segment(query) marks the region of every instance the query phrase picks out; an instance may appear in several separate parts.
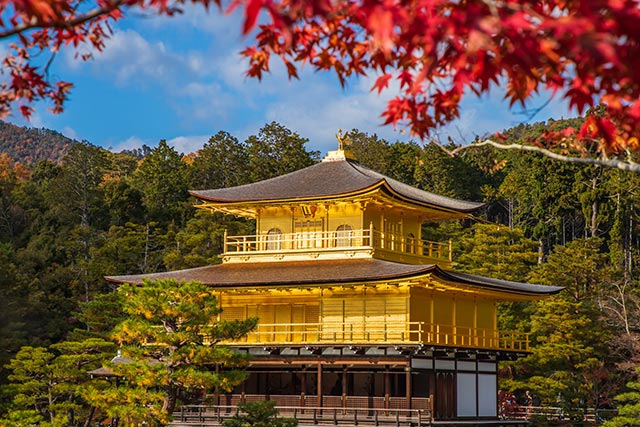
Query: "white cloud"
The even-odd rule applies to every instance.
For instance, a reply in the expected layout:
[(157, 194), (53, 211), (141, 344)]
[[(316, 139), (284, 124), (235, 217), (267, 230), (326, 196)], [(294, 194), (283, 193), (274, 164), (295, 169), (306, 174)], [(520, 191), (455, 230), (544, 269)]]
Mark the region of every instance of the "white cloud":
[(146, 140), (134, 135), (130, 137), (123, 141), (118, 142), (109, 148), (111, 151), (118, 152), (129, 149), (134, 149), (141, 148), (143, 144), (150, 146), (156, 145), (150, 143)]
[(68, 138), (73, 139), (80, 141), (83, 139), (78, 135), (78, 134), (72, 127), (66, 126), (60, 131), (64, 136)]
[(381, 127), (382, 120), (379, 116), (385, 103), (384, 98), (369, 92), (368, 86), (362, 84), (358, 81), (353, 82), (352, 88), (344, 91), (329, 78), (316, 75), (300, 82), (295, 82), (285, 92), (281, 89), (279, 98), (269, 102), (264, 111), (264, 118), (266, 122), (275, 121), (282, 123), (291, 129), (310, 139), (310, 147), (324, 152), (334, 149), (336, 144), (335, 135), (338, 129), (349, 130), (354, 128), (371, 133), (375, 133), (392, 141), (406, 138), (389, 126)]
[(171, 17), (164, 16), (160, 16), (154, 13), (141, 15), (141, 19), (136, 20), (137, 27), (151, 31), (160, 32), (165, 32), (169, 31), (179, 36), (183, 33), (187, 33), (194, 30), (203, 33), (202, 36), (213, 36), (219, 45), (239, 44), (243, 38), (241, 32), (243, 15), (239, 11), (229, 14), (224, 13), (214, 6), (210, 7), (208, 11), (203, 6), (187, 4), (183, 6), (183, 13), (177, 14)]
[[(178, 153), (186, 154), (194, 152), (202, 148), (203, 145), (210, 139), (210, 135), (188, 135), (184, 136), (179, 136), (166, 140), (167, 144), (175, 149)], [(108, 149), (112, 150), (110, 151), (119, 152), (126, 149), (135, 149), (140, 148), (144, 145), (151, 147), (155, 147), (159, 144), (157, 140), (152, 141), (150, 140), (141, 138), (135, 135), (133, 135), (125, 140), (118, 142)]]
[(66, 65), (72, 69), (79, 71), (81, 67), (89, 67), (94, 74), (109, 80), (114, 79), (117, 84), (121, 86), (131, 83), (145, 83), (150, 80), (164, 83), (173, 82), (181, 78), (191, 78), (203, 72), (205, 62), (200, 53), (191, 51), (184, 54), (171, 51), (162, 41), (149, 41), (136, 31), (129, 29), (116, 31), (106, 43), (106, 46), (102, 52), (94, 52), (92, 61), (84, 62), (75, 57), (75, 52), (68, 50), (65, 54)]
[(179, 136), (171, 139), (167, 141), (167, 144), (173, 147), (177, 151), (181, 153), (186, 154), (194, 152), (202, 148), (203, 145), (210, 139), (210, 135), (195, 135), (191, 136)]
[[(66, 54), (66, 64), (77, 72), (91, 76), (95, 85), (103, 83), (107, 91), (115, 82), (133, 96), (149, 96), (149, 102), (165, 103), (157, 111), (167, 115), (139, 122), (140, 129), (122, 129), (119, 137), (112, 136), (117, 132), (102, 137), (102, 141), (120, 140), (129, 134), (154, 135), (153, 139), (133, 136), (115, 144), (116, 149), (136, 148), (144, 144), (155, 146), (159, 137), (180, 135), (168, 141), (184, 153), (195, 151), (219, 129), (227, 130), (242, 139), (257, 132), (265, 123), (275, 120), (310, 139), (309, 148), (325, 151), (336, 148), (335, 134), (338, 129), (348, 130), (356, 128), (369, 133), (375, 133), (391, 141), (411, 139), (408, 135), (395, 130), (390, 126), (380, 126), (383, 120), (380, 116), (388, 100), (398, 93), (398, 80), (391, 80), (391, 86), (380, 95), (370, 91), (377, 75), (350, 80), (346, 89), (341, 88), (334, 74), (327, 72), (315, 72), (309, 67), (300, 68), (301, 81), (290, 81), (280, 60), (274, 57), (271, 64), (272, 71), (260, 81), (245, 77), (248, 61), (238, 53), (243, 47), (256, 41), (240, 37), (242, 15), (223, 16), (215, 8), (207, 13), (198, 6), (185, 6), (185, 14), (170, 18), (149, 14), (142, 19), (128, 18), (128, 29), (117, 29), (103, 52), (95, 55), (95, 59), (86, 64), (73, 59), (73, 54)], [(500, 99), (503, 93), (498, 89), (489, 96), (478, 99), (471, 95), (465, 97), (460, 119), (438, 131), (437, 135), (459, 137), (470, 140), (477, 134), (481, 135), (508, 127), (523, 119), (514, 115)], [(143, 128), (154, 120), (162, 130)], [(80, 124), (67, 124), (89, 135)], [(567, 111), (553, 105), (551, 115), (557, 117), (556, 111)], [(549, 115), (539, 115), (533, 120), (543, 120)], [(127, 107), (123, 98), (123, 112)]]

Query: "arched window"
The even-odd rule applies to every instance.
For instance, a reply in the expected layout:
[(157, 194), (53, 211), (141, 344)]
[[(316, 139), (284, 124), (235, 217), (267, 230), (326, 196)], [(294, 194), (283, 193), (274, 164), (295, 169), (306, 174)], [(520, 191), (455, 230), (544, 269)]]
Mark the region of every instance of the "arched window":
[(415, 237), (413, 233), (409, 233), (406, 238), (405, 247), (405, 252), (408, 253), (415, 254), (416, 252), (416, 241)]
[(273, 228), (268, 231), (267, 235), (266, 244), (266, 250), (281, 250), (281, 238), (282, 233), (280, 229), (276, 228)]
[(336, 228), (336, 247), (345, 247), (352, 246), (352, 238), (353, 234), (351, 226), (347, 224), (343, 224)]

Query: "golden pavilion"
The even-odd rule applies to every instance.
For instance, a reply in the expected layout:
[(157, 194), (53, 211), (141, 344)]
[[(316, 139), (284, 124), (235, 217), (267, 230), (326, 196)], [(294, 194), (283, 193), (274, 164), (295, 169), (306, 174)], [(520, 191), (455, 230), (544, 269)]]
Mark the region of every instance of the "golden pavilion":
[(164, 273), (108, 277), (115, 282), (140, 283), (145, 279), (172, 279), (201, 282), (216, 289), (222, 309), (221, 319), (259, 318), (258, 328), (245, 337), (228, 345), (252, 355), (249, 379), (230, 394), (221, 398), (221, 404), (234, 405), (241, 401), (272, 399), (282, 406), (305, 408), (367, 408), (373, 410), (425, 410), (433, 420), (498, 420), (498, 362), (528, 353), (530, 343), (525, 333), (497, 330), (496, 306), (499, 302), (536, 300), (559, 292), (562, 288), (504, 281), (452, 271), (452, 243), (422, 240), (422, 223), (465, 218), (483, 204), (452, 199), (414, 188), (366, 168), (353, 159), (347, 150), (332, 151), (316, 165), (282, 176), (242, 186), (191, 192), (200, 201), (199, 208), (255, 219), (255, 235), (235, 236), (225, 235), (221, 264)]

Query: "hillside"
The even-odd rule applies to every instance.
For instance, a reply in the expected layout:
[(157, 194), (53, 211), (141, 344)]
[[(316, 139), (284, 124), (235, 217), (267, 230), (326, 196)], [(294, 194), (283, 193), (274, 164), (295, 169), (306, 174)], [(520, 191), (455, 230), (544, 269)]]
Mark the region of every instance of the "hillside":
[(79, 142), (68, 138), (58, 132), (52, 130), (41, 128), (42, 129), (35, 128), (21, 127), (0, 120), (0, 153), (6, 153), (14, 160), (24, 164), (34, 164), (41, 160), (46, 159), (56, 162), (60, 161), (68, 151), (72, 145)]

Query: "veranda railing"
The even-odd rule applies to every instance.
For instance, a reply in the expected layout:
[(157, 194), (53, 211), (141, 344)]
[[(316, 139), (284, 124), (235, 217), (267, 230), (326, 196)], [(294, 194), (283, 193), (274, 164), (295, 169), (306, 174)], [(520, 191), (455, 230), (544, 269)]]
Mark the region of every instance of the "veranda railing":
[(256, 329), (232, 343), (245, 343), (259, 345), (286, 345), (291, 344), (314, 345), (341, 344), (361, 345), (382, 344), (415, 344), (518, 351), (529, 351), (529, 334), (513, 331), (502, 331), (485, 328), (478, 328), (454, 325), (431, 324), (423, 322), (404, 322), (382, 323), (369, 321), (360, 323), (351, 321), (342, 323), (259, 323)]
[(268, 253), (288, 251), (329, 251), (339, 249), (350, 249), (367, 248), (380, 249), (417, 256), (433, 258), (447, 261), (451, 261), (452, 257), (451, 242), (437, 242), (419, 239), (405, 235), (381, 232), (370, 228), (371, 229), (282, 233), (274, 233), (251, 235), (230, 236), (225, 233), (224, 254), (247, 253)]

